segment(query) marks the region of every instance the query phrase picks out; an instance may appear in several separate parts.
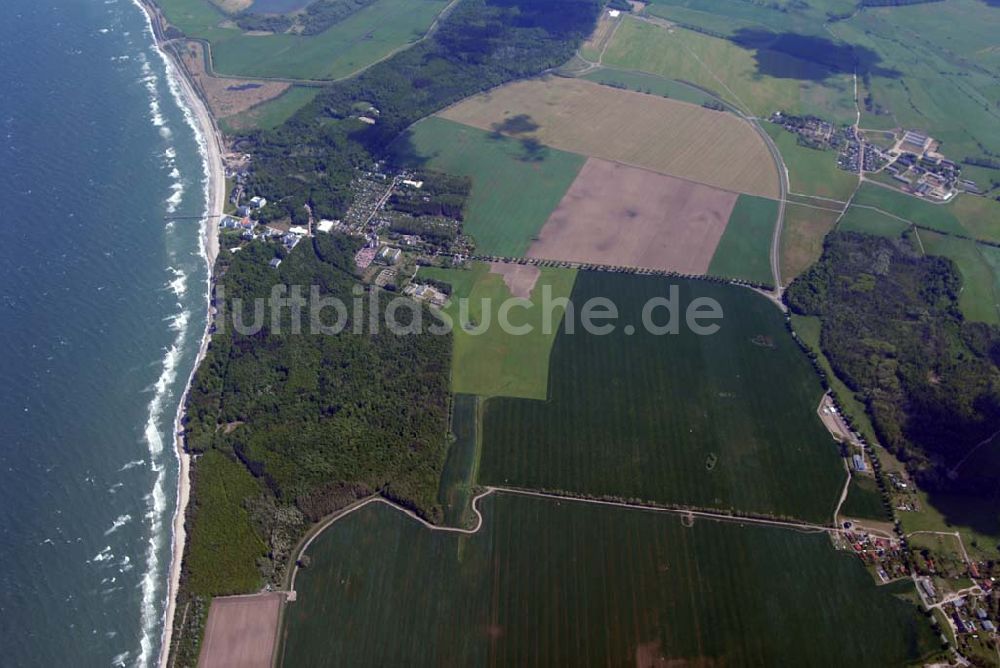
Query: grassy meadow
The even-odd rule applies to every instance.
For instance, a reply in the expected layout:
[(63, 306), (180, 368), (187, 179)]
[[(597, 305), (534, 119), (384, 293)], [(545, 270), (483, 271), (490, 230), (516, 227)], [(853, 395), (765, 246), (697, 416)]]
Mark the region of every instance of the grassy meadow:
[(949, 258), (955, 262), (962, 277), (962, 289), (959, 300), (959, 306), (966, 319), (1000, 325), (1000, 295), (996, 273), (994, 268), (987, 259), (983, 251), (995, 254), (997, 249), (985, 246), (969, 240), (922, 230), (917, 230), (921, 246), (928, 255), (941, 255)]
[(740, 195), (732, 212), (726, 228), (713, 255), (708, 271), (709, 275), (749, 280), (768, 285), (774, 285), (770, 264), (770, 248), (778, 210), (778, 201), (747, 195)]
[(417, 164), (453, 174), (471, 177), (473, 187), (465, 209), (464, 231), (475, 239), (477, 252), (490, 255), (523, 256), (531, 242), (556, 207), (584, 164), (583, 156), (546, 147), (527, 146), (523, 142), (432, 116), (416, 125), (395, 144), (397, 159), (410, 164)]
[(446, 0), (379, 0), (359, 10), (320, 34), (311, 36), (287, 34), (249, 34), (236, 27), (225, 14), (207, 0), (157, 0), (169, 21), (188, 36), (210, 41), (214, 69), (219, 75), (303, 79), (335, 79), (348, 76), (374, 63), (420, 38), (447, 4)]
[[(547, 335), (543, 330), (542, 295), (547, 286), (553, 299), (570, 297), (577, 274), (577, 270), (549, 267), (540, 268), (540, 275), (525, 306), (531, 304), (530, 308), (514, 307), (509, 311), (508, 320), (513, 327), (531, 326), (532, 331), (525, 335), (508, 334), (498, 323), (499, 310), (512, 296), (502, 276), (491, 272), (488, 263), (474, 263), (471, 269), (422, 268), (417, 276), (448, 282), (453, 286), (452, 298), (445, 311), (455, 322), (451, 384), (453, 392), (473, 395), (518, 397), (543, 400), (547, 398), (550, 353), (562, 320), (564, 308), (552, 309), (552, 330)], [(468, 300), (468, 313), (459, 312), (462, 298)]]
[[(848, 75), (830, 72), (823, 66), (781, 54), (769, 53), (761, 54), (727, 40), (680, 28), (669, 31), (659, 26), (627, 19), (616, 33), (604, 57), (603, 63), (608, 66), (643, 71), (691, 83), (711, 91), (731, 104), (755, 115), (766, 117), (778, 110), (799, 114), (813, 114), (840, 122), (853, 122), (853, 85)], [(761, 65), (765, 59), (769, 66)]]
[(913, 586), (909, 582), (879, 588), (853, 555), (833, 550), (826, 535), (697, 520), (686, 528), (677, 516), (496, 493), (480, 501), (484, 527), (471, 537), (431, 531), (384, 504), (372, 504), (332, 525), (310, 547), (311, 566), (297, 574), (298, 601), (286, 608), (283, 665), (409, 665), (610, 665), (748, 665), (873, 666), (908, 665), (930, 655), (938, 645), (925, 617), (895, 594)]
[(229, 133), (240, 130), (255, 129), (272, 129), (282, 124), (296, 112), (314, 99), (321, 89), (317, 87), (293, 86), (279, 96), (257, 105), (243, 112), (221, 119), (220, 124), (223, 130)]
[(439, 501), (444, 511), (444, 524), (453, 527), (464, 527), (472, 520), (470, 502), (477, 475), (480, 454), (481, 436), (479, 432), (481, 400), (476, 396), (465, 394), (454, 394), (451, 422), (451, 432), (453, 437), (442, 472), (439, 493)]
[(871, 235), (896, 238), (900, 236), (911, 226), (907, 223), (877, 210), (851, 205), (836, 227), (840, 230), (860, 232)]
[(780, 261), (782, 281), (786, 284), (818, 261), (822, 253), (824, 237), (833, 229), (839, 215), (838, 211), (820, 209), (788, 202), (786, 205), (780, 243)]
[[(819, 150), (799, 145), (795, 135), (772, 123), (763, 123), (762, 127), (771, 137), (781, 154), (789, 173), (789, 187), (791, 192), (837, 200), (843, 202), (848, 201), (858, 184), (858, 176), (837, 168), (837, 152), (830, 150)], [(822, 206), (830, 205), (819, 201), (813, 203)]]
[(622, 70), (606, 67), (602, 67), (588, 72), (580, 77), (584, 79), (611, 86), (648, 94), (661, 96), (700, 105), (707, 104), (716, 100), (713, 96), (698, 88), (678, 81), (647, 73), (634, 71)]
[(841, 508), (841, 516), (857, 519), (867, 519), (879, 521), (891, 521), (891, 517), (883, 504), (882, 495), (873, 476), (854, 474), (851, 480), (847, 497)]
[[(493, 397), (485, 404), (480, 482), (487, 484), (569, 492), (576, 494), (641, 499), (653, 502), (830, 522), (845, 475), (835, 444), (815, 413), (823, 390), (805, 355), (789, 336), (781, 313), (770, 301), (743, 288), (706, 282), (580, 271), (571, 298), (577, 310), (574, 334), (560, 332), (551, 351), (548, 402)], [(678, 335), (653, 335), (641, 326), (640, 310), (653, 297), (668, 297), (671, 286), (678, 286), (680, 320), (694, 297), (714, 298), (724, 309), (719, 331), (706, 337), (695, 334), (681, 322)], [(579, 308), (594, 296), (607, 298), (619, 308), (616, 331), (607, 335), (586, 334), (579, 325)], [(669, 316), (659, 307), (653, 320), (661, 325)], [(627, 323), (635, 326), (634, 335), (627, 334)]]
[(984, 197), (967, 194), (960, 194), (950, 202), (940, 204), (905, 194), (898, 191), (865, 182), (858, 192), (853, 204), (873, 207), (894, 214), (919, 226), (943, 233), (964, 236), (1000, 244), (1000, 227), (997, 222), (1000, 218), (1000, 202)]

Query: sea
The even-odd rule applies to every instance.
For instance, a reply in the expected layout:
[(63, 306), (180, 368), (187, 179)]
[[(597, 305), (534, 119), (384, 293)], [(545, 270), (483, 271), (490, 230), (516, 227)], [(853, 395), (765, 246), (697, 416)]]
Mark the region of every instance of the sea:
[(155, 47), (145, 14), (134, 0), (4, 0), (0, 34), (0, 545), (0, 663), (13, 666), (155, 666), (163, 625), (178, 467), (173, 446), (173, 421), (204, 330), (207, 277), (199, 232), (206, 199), (202, 139), (185, 108), (166, 62)]

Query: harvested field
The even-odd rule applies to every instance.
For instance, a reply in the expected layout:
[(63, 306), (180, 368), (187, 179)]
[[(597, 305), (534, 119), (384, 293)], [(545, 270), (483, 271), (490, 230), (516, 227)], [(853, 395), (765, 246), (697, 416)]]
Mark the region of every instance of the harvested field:
[(239, 114), (267, 101), (278, 97), (290, 87), (289, 83), (269, 81), (251, 81), (244, 79), (232, 79), (208, 76), (205, 71), (205, 61), (202, 43), (188, 40), (180, 50), (186, 68), (196, 82), (216, 118), (221, 119)]
[(533, 265), (523, 265), (500, 262), (490, 263), (490, 272), (501, 276), (511, 295), (518, 298), (530, 298), (533, 289), (541, 273), (541, 269)]
[(652, 268), (691, 274), (705, 274), (737, 199), (736, 194), (646, 170), (592, 158), (586, 164), (526, 254), (536, 258)]
[(748, 123), (734, 115), (675, 100), (612, 88), (585, 80), (548, 77), (514, 83), (468, 99), (441, 112), (440, 116), (465, 124), (577, 153), (636, 166), (737, 192), (776, 198), (778, 194), (778, 176), (765, 144)]
[(269, 668), (273, 654), (280, 608), (285, 595), (281, 593), (271, 593), (248, 596), (218, 597), (212, 600), (198, 664), (202, 668), (239, 666), (243, 668)]

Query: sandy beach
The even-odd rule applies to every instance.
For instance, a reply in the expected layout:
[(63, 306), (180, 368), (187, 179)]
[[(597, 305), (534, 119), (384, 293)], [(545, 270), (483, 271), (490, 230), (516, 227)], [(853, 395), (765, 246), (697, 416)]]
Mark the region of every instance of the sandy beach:
[(185, 452), (183, 435), (184, 409), (195, 372), (205, 356), (210, 338), (212, 273), (219, 250), (218, 218), (223, 212), (226, 196), (222, 137), (215, 121), (181, 65), (168, 49), (163, 48), (160, 21), (156, 8), (151, 6), (147, 0), (137, 2), (145, 12), (158, 47), (166, 57), (169, 73), (179, 88), (184, 104), (190, 112), (197, 129), (206, 164), (206, 206), (200, 234), (201, 250), (207, 266), (207, 283), (205, 287), (206, 327), (201, 339), (198, 352), (178, 407), (174, 423), (174, 445), (179, 465), (175, 512), (171, 523), (172, 545), (164, 623), (158, 665), (164, 668), (168, 664), (182, 563), (186, 540), (185, 517), (190, 495), (190, 456)]

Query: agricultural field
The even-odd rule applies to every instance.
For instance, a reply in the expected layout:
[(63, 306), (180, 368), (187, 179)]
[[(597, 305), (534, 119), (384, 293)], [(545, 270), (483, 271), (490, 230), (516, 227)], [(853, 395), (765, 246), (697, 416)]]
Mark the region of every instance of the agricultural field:
[(646, 13), (685, 25), (691, 26), (729, 37), (739, 37), (742, 31), (754, 30), (771, 32), (796, 33), (800, 35), (823, 35), (822, 25), (826, 18), (826, 11), (850, 12), (855, 6), (848, 0), (822, 0), (809, 3), (776, 2), (769, 5), (727, 0), (653, 0), (646, 8)]
[[(645, 500), (662, 504), (700, 507), (829, 522), (845, 476), (836, 445), (815, 412), (823, 390), (805, 355), (789, 336), (781, 312), (769, 300), (746, 289), (705, 281), (580, 271), (571, 298), (576, 310), (575, 333), (560, 332), (551, 351), (548, 402), (494, 398), (485, 404), (480, 483)], [(698, 335), (680, 321), (678, 334), (655, 335), (642, 326), (641, 309), (652, 299), (670, 297), (672, 289), (677, 292), (680, 320), (693, 298), (716, 299), (724, 314), (714, 335)], [(603, 335), (585, 333), (578, 322), (582, 305), (595, 296), (610, 299), (620, 314), (613, 332)], [(665, 308), (656, 308), (652, 321), (661, 325), (669, 319)]]
[(780, 257), (782, 282), (787, 284), (817, 261), (822, 253), (824, 237), (834, 228), (839, 215), (838, 211), (813, 208), (814, 205), (805, 206), (789, 201), (786, 205), (780, 243)]
[[(444, 311), (455, 322), (451, 386), (453, 392), (486, 396), (505, 396), (545, 400), (547, 396), (550, 352), (562, 319), (563, 308), (553, 308), (551, 312), (551, 327), (546, 334), (542, 305), (542, 292), (549, 289), (552, 300), (570, 296), (577, 270), (549, 267), (537, 268), (518, 265), (502, 265), (493, 267), (485, 263), (473, 263), (472, 269), (451, 269), (421, 268), (417, 278), (430, 278), (450, 283), (453, 287), (452, 298)], [(499, 311), (503, 304), (516, 296), (527, 309), (520, 306), (511, 308), (508, 315), (510, 325), (517, 328), (530, 327), (532, 331), (523, 335), (505, 332), (499, 324)], [(533, 271), (537, 274), (519, 287), (512, 288), (500, 272), (506, 266)], [(468, 301), (467, 313), (461, 313), (460, 304), (463, 299)]]
[(883, 500), (874, 477), (860, 474), (854, 474), (851, 479), (848, 495), (841, 509), (841, 516), (856, 519), (882, 521), (890, 521), (891, 517), (883, 504)]
[(811, 665), (907, 665), (931, 657), (938, 639), (915, 606), (894, 595), (912, 587), (908, 582), (878, 588), (853, 555), (833, 550), (827, 535), (698, 520), (688, 528), (674, 515), (496, 493), (481, 500), (483, 529), (470, 536), (429, 530), (386, 504), (370, 504), (329, 527), (309, 548), (310, 566), (298, 572), (298, 600), (287, 607), (282, 665), (636, 665)]
[(910, 226), (907, 222), (877, 210), (860, 206), (852, 205), (848, 209), (837, 225), (837, 229), (843, 231), (854, 231), (876, 236), (882, 236), (896, 238), (902, 235)]
[(396, 159), (405, 164), (425, 167), (472, 178), (472, 188), (464, 215), (463, 230), (475, 239), (477, 252), (481, 254), (504, 256), (522, 256), (572, 183), (586, 160), (583, 156), (527, 143), (432, 116), (416, 124), (394, 144)]
[(481, 438), (479, 431), (481, 402), (479, 397), (466, 394), (455, 394), (453, 400), (451, 423), (451, 432), (453, 439), (450, 445), (441, 477), (439, 492), (439, 502), (444, 510), (443, 524), (452, 527), (466, 527), (473, 519), (470, 504), (478, 472)]
[(227, 666), (239, 666), (243, 668), (269, 668), (272, 661), (279, 620), (280, 609), (285, 597), (283, 593), (272, 592), (250, 596), (226, 597), (214, 599), (211, 604), (199, 658), (198, 665), (207, 668)]
[(994, 248), (984, 246), (973, 241), (923, 230), (916, 231), (920, 244), (927, 255), (941, 255), (949, 258), (955, 262), (962, 277), (962, 290), (959, 300), (959, 306), (966, 319), (1000, 325), (1000, 295), (997, 278), (994, 268), (987, 260), (982, 249), (989, 248), (995, 252)]
[(231, 132), (252, 129), (272, 129), (282, 124), (296, 112), (314, 99), (321, 89), (316, 87), (292, 86), (282, 94), (275, 98), (254, 106), (244, 111), (220, 120), (220, 124), (226, 132)]
[[(819, 150), (799, 145), (795, 135), (772, 123), (762, 123), (762, 127), (771, 137), (780, 152), (789, 174), (789, 187), (791, 192), (816, 197), (832, 199), (845, 203), (849, 200), (859, 183), (858, 176), (837, 168), (837, 152), (830, 150)], [(825, 203), (821, 200), (812, 203), (821, 206), (829, 206), (834, 209), (833, 203)]]
[(210, 43), (214, 71), (221, 75), (249, 77), (301, 79), (334, 79), (346, 77), (384, 58), (420, 38), (447, 4), (447, 0), (379, 0), (359, 10), (323, 32), (313, 36), (247, 33), (235, 26), (228, 16), (207, 0), (157, 0), (170, 23), (189, 37), (205, 40)]
[(648, 268), (691, 274), (706, 273), (739, 196), (734, 193), (646, 170), (592, 158), (586, 164), (529, 249), (527, 255), (532, 258)]
[(630, 70), (637, 70), (687, 82), (711, 91), (727, 102), (753, 115), (767, 117), (774, 111), (781, 110), (798, 115), (813, 114), (838, 123), (849, 123), (854, 121), (853, 81), (850, 75), (832, 71), (825, 66), (777, 52), (744, 48), (731, 41), (680, 28), (667, 28), (629, 18), (618, 29), (602, 61), (604, 65)]
[(964, 235), (988, 241), (1000, 242), (1000, 227), (995, 222), (1000, 219), (1000, 203), (986, 198), (961, 193), (950, 203), (937, 204), (890, 189), (867, 183), (857, 193), (854, 204), (873, 207), (893, 214), (920, 226), (948, 234)]
[(778, 212), (778, 201), (747, 195), (740, 195), (730, 216), (724, 232), (716, 248), (706, 273), (715, 276), (743, 279), (766, 285), (773, 285), (774, 280), (770, 264), (770, 249)]
[(779, 190), (778, 176), (766, 145), (749, 123), (733, 115), (670, 99), (612, 88), (581, 79), (546, 77), (514, 83), (467, 99), (441, 112), (444, 118), (487, 130), (571, 152), (634, 166), (736, 192), (776, 198)]
[(606, 67), (601, 67), (584, 73), (580, 78), (609, 86), (626, 89), (637, 92), (664, 97), (699, 105), (711, 104), (717, 100), (713, 96), (698, 88), (678, 81), (646, 73), (622, 70)]

